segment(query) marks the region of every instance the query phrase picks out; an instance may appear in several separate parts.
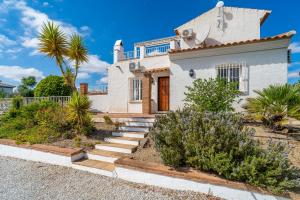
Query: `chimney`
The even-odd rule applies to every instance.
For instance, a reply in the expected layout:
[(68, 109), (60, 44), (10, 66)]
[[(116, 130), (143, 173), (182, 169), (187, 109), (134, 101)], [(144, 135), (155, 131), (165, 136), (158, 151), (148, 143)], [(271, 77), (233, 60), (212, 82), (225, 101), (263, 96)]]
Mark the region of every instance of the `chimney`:
[(88, 93), (88, 83), (80, 83), (80, 95), (87, 95)]
[(118, 40), (115, 42), (114, 49), (114, 63), (116, 63), (124, 58), (124, 51), (123, 44), (122, 40)]

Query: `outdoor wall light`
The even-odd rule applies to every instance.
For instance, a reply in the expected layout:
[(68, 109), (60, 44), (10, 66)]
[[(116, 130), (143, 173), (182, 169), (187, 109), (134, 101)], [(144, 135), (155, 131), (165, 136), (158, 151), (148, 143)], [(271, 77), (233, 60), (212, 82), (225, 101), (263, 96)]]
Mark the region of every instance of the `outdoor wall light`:
[(195, 73), (193, 69), (190, 69), (189, 71), (189, 75), (190, 77), (194, 77)]

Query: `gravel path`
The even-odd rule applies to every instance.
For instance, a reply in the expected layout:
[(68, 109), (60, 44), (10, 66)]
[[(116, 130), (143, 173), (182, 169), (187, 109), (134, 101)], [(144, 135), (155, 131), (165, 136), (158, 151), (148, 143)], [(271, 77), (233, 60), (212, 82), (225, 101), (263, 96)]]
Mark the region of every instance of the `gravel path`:
[(3, 200), (51, 200), (57, 199), (62, 200), (73, 200), (112, 199), (129, 200), (134, 199), (136, 200), (141, 199), (145, 200), (150, 199), (184, 199), (207, 200), (218, 199), (203, 194), (191, 192), (186, 192), (163, 189), (156, 187), (152, 187), (139, 184), (135, 184), (116, 179), (93, 174), (69, 168), (22, 160), (5, 157), (0, 157), (0, 199)]

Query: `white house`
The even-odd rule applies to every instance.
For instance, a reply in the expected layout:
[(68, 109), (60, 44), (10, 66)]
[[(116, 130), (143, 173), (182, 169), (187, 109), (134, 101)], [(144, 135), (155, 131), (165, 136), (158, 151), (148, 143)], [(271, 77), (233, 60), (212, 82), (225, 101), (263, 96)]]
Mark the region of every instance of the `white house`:
[[(272, 11), (264, 10), (230, 7), (224, 7), (223, 2), (219, 2), (216, 7), (191, 20), (175, 29), (175, 36), (148, 41), (134, 43), (134, 51), (124, 52), (123, 41), (117, 40), (114, 46), (114, 62), (108, 69), (108, 95), (91, 95), (94, 109), (102, 112), (117, 113), (142, 113), (146, 114), (172, 110), (183, 107), (185, 95), (186, 86), (191, 85), (194, 80), (200, 78), (205, 79), (214, 78), (219, 76), (239, 83), (239, 90), (243, 92), (243, 99), (255, 95), (254, 90), (260, 90), (274, 84), (282, 84), (287, 83), (287, 71), (290, 53), (288, 47), (292, 37), (296, 32), (292, 31), (269, 37), (261, 38), (260, 33), (261, 26)], [(242, 102), (235, 108), (240, 109)]]
[(5, 83), (3, 83), (0, 79), (0, 92), (4, 93), (5, 94), (12, 94), (13, 93), (13, 89), (16, 87)]

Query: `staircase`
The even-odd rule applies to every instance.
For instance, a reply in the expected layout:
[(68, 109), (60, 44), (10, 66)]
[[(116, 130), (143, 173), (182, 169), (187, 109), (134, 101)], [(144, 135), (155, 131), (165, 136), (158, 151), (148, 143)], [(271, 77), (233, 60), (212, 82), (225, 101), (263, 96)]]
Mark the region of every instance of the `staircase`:
[(117, 121), (122, 122), (123, 125), (119, 127), (117, 131), (112, 132), (112, 136), (104, 139), (105, 143), (95, 145), (95, 149), (88, 152), (85, 159), (77, 161), (73, 163), (75, 168), (95, 173), (112, 177), (114, 176), (114, 168), (115, 170), (114, 162), (118, 159), (122, 157), (127, 156), (136, 151), (141, 142), (147, 135), (149, 131), (150, 127), (152, 127), (154, 121), (154, 117), (133, 117), (131, 118), (123, 118), (113, 119), (113, 121)]

